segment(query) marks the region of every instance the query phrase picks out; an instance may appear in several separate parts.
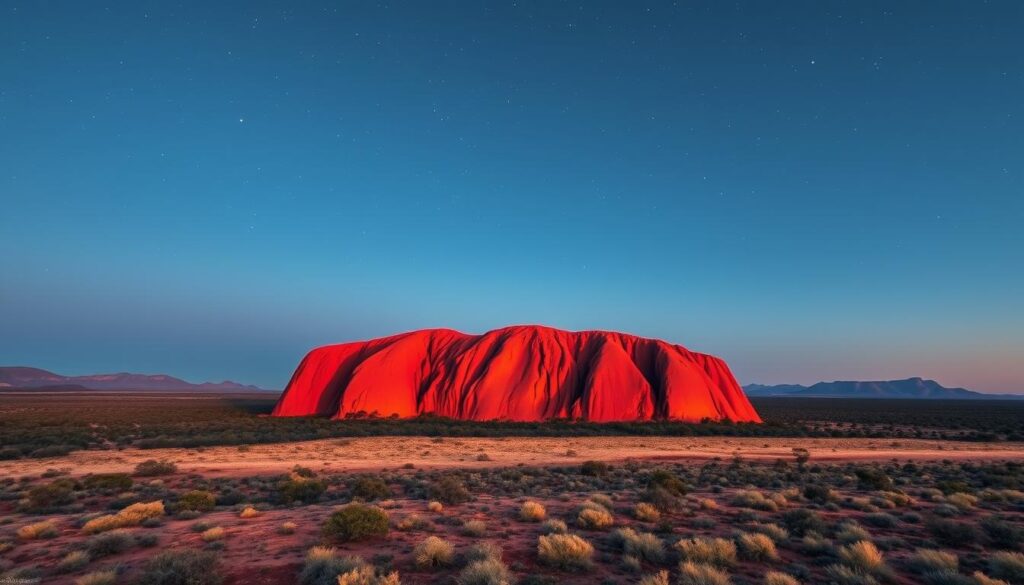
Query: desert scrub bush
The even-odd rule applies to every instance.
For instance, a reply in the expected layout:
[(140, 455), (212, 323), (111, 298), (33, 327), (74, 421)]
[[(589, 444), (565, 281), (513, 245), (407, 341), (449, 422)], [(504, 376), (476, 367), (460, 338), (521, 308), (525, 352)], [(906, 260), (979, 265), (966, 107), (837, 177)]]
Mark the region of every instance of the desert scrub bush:
[(919, 549), (907, 559), (907, 566), (915, 573), (920, 574), (942, 571), (956, 572), (958, 568), (958, 559), (956, 555), (952, 553), (944, 551), (931, 549)]
[(593, 546), (586, 540), (574, 534), (553, 534), (539, 536), (537, 550), (539, 560), (546, 565), (565, 570), (583, 570), (588, 569), (592, 566)]
[(1024, 554), (1017, 552), (1000, 551), (992, 554), (987, 561), (989, 572), (994, 577), (1005, 580), (1015, 585), (1020, 583), (1024, 583)]
[(454, 505), (466, 502), (471, 499), (471, 494), (465, 486), (461, 478), (453, 475), (446, 475), (439, 480), (430, 484), (428, 488), (428, 496), (432, 499), (448, 505)]
[(353, 497), (369, 501), (387, 498), (391, 496), (391, 491), (386, 482), (382, 479), (378, 477), (370, 475), (366, 475), (356, 478), (350, 485), (350, 490)]
[(295, 471), (292, 471), (287, 477), (279, 482), (277, 486), (278, 497), (285, 503), (299, 502), (307, 504), (317, 502), (326, 490), (327, 486), (325, 482), (319, 478)]
[(261, 514), (257, 509), (251, 506), (247, 506), (239, 513), (239, 517), (243, 519), (248, 519), (257, 517)]
[(130, 475), (126, 473), (108, 473), (104, 474), (94, 474), (86, 476), (82, 480), (83, 487), (87, 489), (122, 491), (128, 490), (133, 486), (133, 481)]
[(673, 473), (663, 469), (653, 470), (648, 478), (646, 489), (642, 497), (643, 500), (653, 505), (662, 512), (674, 511), (682, 507), (682, 498), (687, 494), (688, 490), (687, 484)]
[(670, 585), (669, 576), (668, 571), (662, 570), (657, 573), (643, 576), (638, 583), (638, 585)]
[(819, 533), (824, 533), (826, 528), (825, 524), (820, 515), (813, 511), (803, 508), (798, 508), (784, 512), (782, 518), (783, 524), (790, 533), (799, 537), (803, 537), (807, 532), (811, 531)]
[(396, 528), (402, 531), (423, 530), (430, 527), (431, 523), (417, 514), (413, 513), (405, 516), (397, 523)]
[(990, 577), (980, 571), (976, 571), (970, 576), (973, 582), (969, 585), (1011, 585), (1006, 581)]
[(221, 585), (223, 580), (216, 554), (212, 552), (184, 549), (161, 553), (151, 559), (146, 565), (137, 582), (148, 585)]
[(660, 519), (661, 515), (656, 507), (649, 503), (643, 502), (638, 502), (633, 509), (633, 514), (636, 519), (646, 522), (656, 522)]
[(515, 582), (512, 574), (503, 562), (497, 558), (487, 558), (479, 560), (471, 561), (459, 574), (456, 581), (460, 585), (511, 585)]
[(614, 519), (610, 511), (604, 506), (592, 500), (586, 500), (580, 507), (577, 513), (576, 520), (576, 524), (583, 528), (599, 530), (607, 528), (614, 524)]
[(930, 518), (926, 524), (928, 529), (934, 538), (939, 542), (947, 546), (956, 547), (968, 542), (976, 542), (981, 540), (982, 536), (981, 531), (972, 524), (941, 518)]
[(280, 524), (277, 529), (277, 533), (283, 535), (289, 535), (294, 534), (297, 528), (297, 524), (295, 522), (287, 521)]
[(400, 579), (397, 571), (393, 571), (389, 573), (379, 573), (372, 565), (364, 564), (338, 576), (337, 581), (337, 585), (400, 585)]
[(591, 461), (593, 460), (583, 462), (580, 467), (580, 475), (598, 477), (606, 475), (610, 470), (610, 466), (606, 463), (599, 461)]
[(541, 528), (542, 534), (564, 534), (568, 533), (568, 526), (564, 521), (556, 519), (549, 519), (542, 524)]
[(79, 550), (75, 550), (68, 553), (59, 561), (56, 568), (58, 573), (71, 573), (79, 570), (85, 567), (90, 562), (91, 558), (87, 552)]
[(97, 535), (91, 538), (86, 544), (88, 551), (92, 558), (96, 558), (118, 554), (128, 550), (136, 544), (134, 536), (126, 530), (122, 529), (117, 529)]
[(766, 523), (762, 524), (757, 524), (752, 527), (754, 531), (765, 535), (772, 539), (776, 543), (783, 542), (789, 538), (789, 534), (787, 530), (773, 523)]
[(623, 554), (654, 563), (661, 563), (665, 557), (664, 545), (659, 537), (654, 534), (646, 532), (638, 532), (631, 528), (622, 528), (615, 531), (612, 536), (612, 541), (622, 548)]
[(953, 493), (946, 497), (946, 501), (961, 510), (968, 510), (973, 508), (978, 504), (979, 498), (970, 494), (958, 492), (959, 493)]
[(134, 475), (142, 477), (153, 477), (173, 474), (177, 472), (177, 464), (166, 460), (156, 460), (150, 459), (137, 464), (134, 470)]
[(482, 520), (468, 520), (462, 523), (461, 532), (465, 535), (475, 537), (483, 537), (487, 532), (487, 524)]
[(728, 574), (712, 565), (690, 561), (684, 561), (679, 564), (679, 574), (677, 580), (677, 585), (731, 585), (731, 580)]
[(501, 547), (488, 540), (483, 542), (474, 544), (469, 547), (464, 554), (465, 559), (467, 563), (492, 558), (501, 560), (503, 555)]
[(47, 539), (56, 537), (59, 533), (55, 523), (52, 519), (22, 526), (17, 531), (17, 537), (22, 540), (26, 540)]
[(298, 579), (299, 585), (336, 585), (338, 581), (338, 576), (366, 563), (360, 558), (352, 556), (340, 557), (336, 549), (332, 547), (316, 546), (308, 550), (303, 562), (303, 566)]
[(775, 571), (768, 571), (764, 576), (763, 581), (763, 585), (800, 585), (800, 582), (794, 577), (786, 573)]
[(148, 503), (135, 503), (114, 514), (100, 516), (89, 520), (82, 526), (82, 531), (88, 534), (94, 534), (131, 526), (137, 526), (150, 519), (163, 517), (165, 511), (162, 500)]
[(737, 539), (738, 550), (744, 559), (754, 561), (766, 561), (778, 559), (778, 555), (774, 541), (767, 535), (758, 533), (741, 533)]
[(737, 559), (736, 545), (732, 542), (723, 538), (697, 537), (678, 541), (675, 547), (683, 560), (701, 564), (708, 564), (720, 567), (729, 567), (735, 564)]
[(177, 507), (179, 510), (199, 512), (207, 512), (213, 510), (216, 504), (216, 497), (211, 492), (203, 490), (193, 490), (183, 494), (178, 498)]
[(871, 541), (860, 541), (839, 548), (838, 555), (843, 564), (861, 573), (873, 575), (883, 575), (888, 571), (883, 554)]
[(27, 506), (29, 511), (38, 512), (45, 512), (70, 503), (74, 500), (74, 490), (77, 483), (67, 478), (62, 478), (46, 484), (34, 486), (27, 491)]
[(988, 516), (981, 521), (981, 526), (984, 532), (995, 547), (1004, 549), (1017, 550), (1021, 548), (1021, 544), (1024, 543), (1024, 528), (1010, 523), (1000, 516)]
[(427, 509), (431, 512), (436, 513), (440, 513), (444, 510), (444, 506), (441, 502), (437, 501), (430, 501), (427, 506)]
[(809, 484), (805, 486), (802, 494), (804, 498), (810, 501), (822, 504), (832, 501), (835, 497), (833, 491), (827, 486), (819, 484)]
[(388, 514), (379, 507), (358, 503), (350, 503), (333, 512), (328, 518), (323, 527), (323, 533), (325, 537), (339, 541), (354, 541), (376, 537), (387, 536), (389, 529)]
[(831, 540), (816, 532), (810, 531), (801, 540), (801, 549), (805, 554), (820, 555), (831, 554), (833, 551), (833, 545)]
[(422, 569), (439, 567), (451, 565), (454, 557), (454, 548), (448, 541), (436, 536), (429, 536), (414, 547), (413, 555), (416, 566)]
[(204, 531), (200, 534), (200, 538), (205, 542), (212, 542), (221, 540), (226, 536), (226, 531), (221, 527), (213, 527)]
[(519, 513), (519, 518), (524, 521), (529, 522), (541, 522), (546, 516), (546, 511), (543, 505), (534, 501), (527, 501), (522, 504)]
[(883, 469), (876, 467), (862, 466), (855, 469), (855, 474), (862, 489), (885, 491), (893, 491), (893, 482)]
[(80, 577), (75, 580), (75, 585), (114, 585), (117, 580), (117, 570), (102, 570), (100, 571), (94, 571)]
[(730, 500), (731, 505), (765, 511), (773, 512), (778, 510), (779, 505), (771, 499), (765, 497), (761, 492), (754, 490), (742, 490), (735, 493)]
[(862, 541), (871, 541), (872, 535), (865, 529), (852, 521), (841, 523), (836, 533), (836, 540), (843, 544), (850, 544)]

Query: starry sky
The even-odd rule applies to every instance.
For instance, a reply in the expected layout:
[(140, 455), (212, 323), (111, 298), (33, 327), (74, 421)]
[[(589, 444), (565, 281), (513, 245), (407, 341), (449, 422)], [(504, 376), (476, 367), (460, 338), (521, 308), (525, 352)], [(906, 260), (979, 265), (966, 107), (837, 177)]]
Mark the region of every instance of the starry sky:
[(52, 2), (0, 2), (0, 365), (34, 365), (66, 374), (131, 371), (283, 387), (301, 356), (313, 346), (435, 326), (478, 332), (509, 324), (538, 323), (569, 329), (611, 329), (662, 338), (726, 358), (742, 383), (811, 383), (821, 380), (923, 377), (983, 391), (1024, 392), (1024, 3), (1017, 1), (584, 2)]

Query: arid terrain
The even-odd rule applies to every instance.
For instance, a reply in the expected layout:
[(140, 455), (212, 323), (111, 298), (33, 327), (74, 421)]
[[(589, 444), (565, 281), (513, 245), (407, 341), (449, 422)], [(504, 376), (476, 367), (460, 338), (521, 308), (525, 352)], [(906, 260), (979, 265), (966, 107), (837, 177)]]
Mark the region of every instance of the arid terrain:
[[(571, 436), (571, 423), (537, 427), (539, 432), (566, 436), (524, 436), (517, 426), (467, 427), (436, 421), (347, 423), (343, 421), (273, 420), (259, 416), (264, 403), (235, 397), (196, 401), (147, 395), (124, 401), (78, 396), (76, 409), (55, 417), (58, 397), (0, 397), (0, 431), (8, 438), (17, 430), (36, 443), (6, 444), (8, 456), (0, 462), (0, 560), (4, 583), (105, 584), (335, 584), (454, 583), (466, 585), (568, 583), (719, 584), (991, 584), (1024, 582), (1024, 444), (978, 433), (989, 419), (1007, 435), (1020, 432), (998, 407), (981, 405), (966, 419), (960, 410), (931, 404), (908, 416), (928, 416), (930, 433), (973, 440), (907, 437), (907, 429), (882, 418), (885, 408), (871, 404), (862, 422), (838, 421), (832, 430), (820, 430), (821, 403), (787, 402), (770, 413), (766, 426), (627, 426), (607, 436)], [(251, 430), (264, 422), (287, 436), (339, 429), (365, 435), (273, 442)], [(504, 433), (509, 436), (376, 436), (381, 429), (411, 430)], [(141, 408), (151, 409), (156, 400), (162, 413), (126, 423)], [(228, 444), (158, 447), (197, 439)]]

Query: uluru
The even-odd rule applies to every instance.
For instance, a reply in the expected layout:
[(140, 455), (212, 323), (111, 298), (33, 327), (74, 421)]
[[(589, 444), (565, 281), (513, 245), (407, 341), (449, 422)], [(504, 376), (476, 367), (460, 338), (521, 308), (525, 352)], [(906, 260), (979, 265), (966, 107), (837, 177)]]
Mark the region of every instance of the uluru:
[(707, 419), (740, 422), (762, 421), (723, 360), (665, 341), (609, 331), (572, 332), (541, 326), (512, 326), (473, 336), (449, 329), (425, 329), (377, 339), (319, 347), (309, 352), (299, 365), (273, 411), (273, 416), (318, 416), (342, 419), (355, 416), (410, 417), (427, 414), (465, 420), (543, 421), (553, 419), (574, 419), (600, 422), (662, 420), (697, 422)]

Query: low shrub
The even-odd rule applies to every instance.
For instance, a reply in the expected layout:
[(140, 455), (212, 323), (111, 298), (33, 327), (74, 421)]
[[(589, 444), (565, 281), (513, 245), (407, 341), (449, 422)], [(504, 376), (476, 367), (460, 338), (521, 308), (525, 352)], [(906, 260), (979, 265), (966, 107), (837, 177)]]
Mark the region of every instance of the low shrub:
[(471, 495), (460, 478), (452, 475), (448, 475), (433, 483), (428, 488), (428, 494), (430, 498), (448, 505), (454, 505), (466, 502), (471, 499)]
[(949, 571), (956, 572), (958, 568), (958, 559), (956, 555), (952, 553), (939, 550), (927, 549), (918, 549), (915, 553), (908, 558), (907, 565), (914, 572), (918, 574), (922, 574), (939, 571)]
[(581, 570), (588, 569), (592, 566), (593, 546), (586, 540), (576, 535), (570, 534), (551, 534), (538, 537), (538, 545), (537, 549), (539, 560), (544, 564), (564, 570)]
[(118, 554), (124, 552), (136, 545), (135, 537), (125, 529), (117, 529), (97, 535), (91, 538), (86, 545), (89, 553), (91, 557), (96, 558)]
[(365, 475), (354, 480), (350, 486), (350, 490), (353, 496), (367, 501), (371, 501), (388, 498), (392, 495), (387, 483), (380, 478), (375, 476)]
[(225, 537), (226, 533), (225, 529), (221, 527), (213, 527), (202, 532), (200, 536), (204, 542), (212, 542), (221, 540)]
[(451, 565), (454, 557), (454, 547), (448, 542), (443, 539), (436, 536), (429, 536), (414, 548), (413, 555), (416, 566), (422, 569), (439, 567)]
[(48, 484), (33, 486), (27, 491), (27, 502), (29, 511), (40, 512), (45, 512), (64, 505), (70, 504), (74, 499), (74, 489), (76, 485), (74, 481), (67, 478), (61, 478)]
[(644, 502), (639, 502), (634, 508), (634, 517), (639, 520), (647, 522), (656, 522), (660, 519), (661, 515), (657, 508), (651, 504)]
[(541, 529), (543, 534), (563, 534), (568, 533), (568, 526), (564, 521), (556, 519), (549, 519), (542, 524)]
[(207, 512), (213, 510), (216, 504), (216, 497), (211, 492), (203, 490), (193, 490), (181, 495), (176, 503), (179, 510), (199, 512)]
[(335, 549), (331, 547), (316, 546), (307, 551), (298, 579), (299, 585), (337, 585), (339, 576), (361, 566), (366, 563), (360, 558), (351, 556), (340, 557)]
[(803, 508), (794, 509), (786, 511), (782, 516), (783, 523), (787, 530), (792, 534), (799, 537), (803, 537), (807, 532), (811, 531), (819, 533), (824, 533), (826, 528), (824, 522), (816, 512)]
[(486, 540), (485, 542), (473, 544), (467, 550), (464, 555), (468, 563), (471, 562), (488, 559), (496, 559), (501, 560), (503, 555), (502, 549), (497, 545)]
[(524, 521), (529, 522), (541, 522), (546, 516), (546, 511), (543, 505), (537, 502), (531, 501), (527, 501), (522, 504), (519, 513), (519, 518)]
[(323, 526), (323, 533), (327, 538), (339, 541), (354, 541), (377, 537), (386, 536), (389, 530), (388, 519), (388, 514), (379, 507), (358, 503), (350, 503), (333, 512)]
[(126, 473), (107, 473), (105, 474), (95, 474), (89, 475), (82, 479), (83, 486), (87, 489), (94, 489), (124, 491), (128, 490), (133, 486), (133, 481), (130, 475)]
[(408, 514), (397, 523), (396, 528), (403, 531), (420, 530), (424, 530), (430, 526), (430, 522), (423, 518), (417, 514), (413, 513), (414, 514)]
[(287, 521), (279, 525), (277, 530), (278, 534), (287, 535), (294, 534), (298, 525), (295, 522)]
[(765, 573), (763, 580), (763, 585), (800, 585), (800, 582), (794, 577), (786, 573), (775, 571), (769, 571)]
[(700, 564), (708, 564), (720, 567), (729, 567), (735, 564), (737, 559), (736, 545), (732, 542), (722, 538), (697, 537), (681, 540), (674, 546), (684, 561), (689, 561)]
[(485, 535), (487, 531), (487, 526), (485, 522), (481, 520), (467, 520), (462, 525), (462, 533), (468, 536), (477, 537), (481, 537)]
[(94, 571), (80, 577), (75, 580), (75, 585), (114, 585), (117, 580), (117, 574), (116, 570), (102, 570), (100, 571)]
[(728, 574), (712, 565), (688, 561), (684, 561), (679, 564), (679, 574), (677, 580), (677, 585), (731, 585), (731, 580)]
[(248, 519), (257, 517), (261, 514), (258, 510), (251, 506), (247, 506), (239, 513), (239, 517), (243, 519)]
[(400, 581), (398, 572), (394, 571), (390, 573), (378, 573), (374, 567), (367, 564), (365, 564), (357, 568), (351, 570), (338, 576), (337, 581), (337, 585), (400, 585)]
[(867, 574), (881, 574), (886, 570), (886, 566), (883, 554), (878, 549), (871, 541), (860, 541), (855, 543), (841, 547), (838, 551), (838, 556), (845, 565), (857, 571)]
[(846, 565), (834, 564), (826, 567), (826, 572), (832, 585), (878, 585), (879, 581), (874, 576), (859, 571)]
[(427, 509), (431, 512), (436, 513), (440, 513), (444, 510), (444, 505), (438, 501), (430, 501), (427, 506)]
[(457, 578), (458, 585), (510, 585), (514, 583), (514, 579), (510, 571), (500, 559), (492, 558), (472, 561), (461, 571)]
[(614, 519), (610, 511), (600, 504), (591, 500), (587, 500), (580, 508), (577, 514), (576, 521), (577, 525), (584, 528), (598, 530), (607, 528), (614, 524)]
[(83, 525), (82, 530), (87, 534), (99, 533), (121, 528), (140, 525), (146, 520), (163, 517), (165, 511), (162, 500), (148, 503), (135, 503), (123, 509), (116, 514), (99, 516), (90, 520)]
[(58, 536), (59, 532), (53, 519), (43, 521), (22, 526), (17, 531), (17, 537), (22, 540), (50, 539)]
[(669, 576), (668, 571), (662, 570), (657, 573), (643, 576), (638, 583), (638, 585), (670, 585)]
[(988, 560), (988, 568), (991, 575), (997, 578), (1006, 580), (1013, 584), (1024, 583), (1024, 554), (1017, 552), (1011, 552), (1001, 551), (992, 554)]
[(292, 471), (287, 478), (278, 483), (278, 497), (285, 503), (300, 502), (309, 504), (317, 502), (325, 491), (327, 487), (326, 482), (313, 476), (309, 476), (305, 474), (294, 471)]
[(743, 533), (737, 539), (737, 543), (739, 551), (742, 557), (747, 560), (763, 562), (778, 559), (778, 553), (776, 549), (775, 543), (768, 535), (757, 533), (753, 534), (749, 533)]
[(172, 462), (164, 460), (155, 460), (151, 459), (140, 463), (135, 467), (134, 474), (141, 477), (148, 477), (168, 475), (173, 474), (177, 472), (177, 465)]
[(185, 549), (161, 553), (154, 557), (148, 562), (139, 578), (139, 582), (148, 585), (221, 585), (223, 580), (216, 554), (211, 552)]
[(79, 570), (85, 567), (91, 560), (90, 556), (86, 551), (76, 550), (68, 553), (59, 561), (56, 568), (59, 573), (71, 573)]
[(645, 532), (638, 532), (631, 528), (623, 528), (615, 531), (612, 540), (620, 546), (624, 554), (630, 556), (653, 563), (661, 563), (665, 557), (664, 545), (659, 537), (654, 534)]

